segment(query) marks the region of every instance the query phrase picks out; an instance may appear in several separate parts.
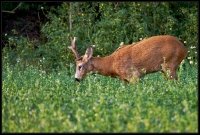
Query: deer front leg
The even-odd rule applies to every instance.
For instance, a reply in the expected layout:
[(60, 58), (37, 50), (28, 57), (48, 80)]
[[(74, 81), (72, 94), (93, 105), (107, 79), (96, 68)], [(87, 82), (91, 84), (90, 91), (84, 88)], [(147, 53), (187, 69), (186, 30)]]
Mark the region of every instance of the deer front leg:
[(138, 82), (140, 78), (141, 74), (141, 72), (140, 74), (137, 70), (135, 71), (127, 72), (127, 73), (120, 76), (120, 79), (126, 81), (124, 82), (132, 83), (133, 83), (133, 84)]

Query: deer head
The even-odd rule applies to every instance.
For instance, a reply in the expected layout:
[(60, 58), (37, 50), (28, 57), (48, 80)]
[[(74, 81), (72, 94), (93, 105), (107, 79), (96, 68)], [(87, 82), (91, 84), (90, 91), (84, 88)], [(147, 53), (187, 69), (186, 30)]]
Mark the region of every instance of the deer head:
[(84, 55), (82, 56), (79, 55), (77, 51), (77, 48), (75, 43), (76, 39), (76, 37), (74, 37), (73, 41), (71, 38), (71, 46), (67, 47), (70, 49), (71, 49), (76, 59), (75, 58), (76, 64), (76, 68), (75, 79), (76, 81), (80, 81), (86, 74), (92, 70), (91, 58), (92, 58), (93, 53), (93, 49), (92, 47), (88, 47)]

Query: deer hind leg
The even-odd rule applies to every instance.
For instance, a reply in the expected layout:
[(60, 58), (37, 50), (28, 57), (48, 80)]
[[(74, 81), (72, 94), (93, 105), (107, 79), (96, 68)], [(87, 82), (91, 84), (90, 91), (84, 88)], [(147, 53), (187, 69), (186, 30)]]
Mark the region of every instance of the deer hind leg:
[(173, 66), (173, 65), (169, 67), (170, 73), (170, 74), (169, 78), (172, 79), (178, 80), (178, 77), (176, 73), (177, 66)]
[(176, 72), (177, 66), (173, 64), (165, 63), (160, 66), (162, 66), (162, 70), (161, 71), (164, 75), (165, 77), (174, 80), (172, 79), (178, 80), (178, 78)]

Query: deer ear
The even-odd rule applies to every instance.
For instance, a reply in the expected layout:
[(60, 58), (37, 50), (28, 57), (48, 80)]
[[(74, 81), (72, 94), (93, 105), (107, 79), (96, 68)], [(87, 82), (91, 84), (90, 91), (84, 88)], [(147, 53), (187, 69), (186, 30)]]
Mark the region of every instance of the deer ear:
[(83, 58), (83, 60), (87, 62), (92, 56), (93, 54), (93, 48), (92, 47), (88, 47)]

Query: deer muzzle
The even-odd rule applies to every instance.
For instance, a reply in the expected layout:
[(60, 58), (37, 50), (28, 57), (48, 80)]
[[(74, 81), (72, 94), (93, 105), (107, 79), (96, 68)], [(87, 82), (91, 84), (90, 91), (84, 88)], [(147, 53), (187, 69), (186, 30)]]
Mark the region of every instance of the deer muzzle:
[(75, 77), (75, 81), (80, 82), (80, 79), (76, 78)]

